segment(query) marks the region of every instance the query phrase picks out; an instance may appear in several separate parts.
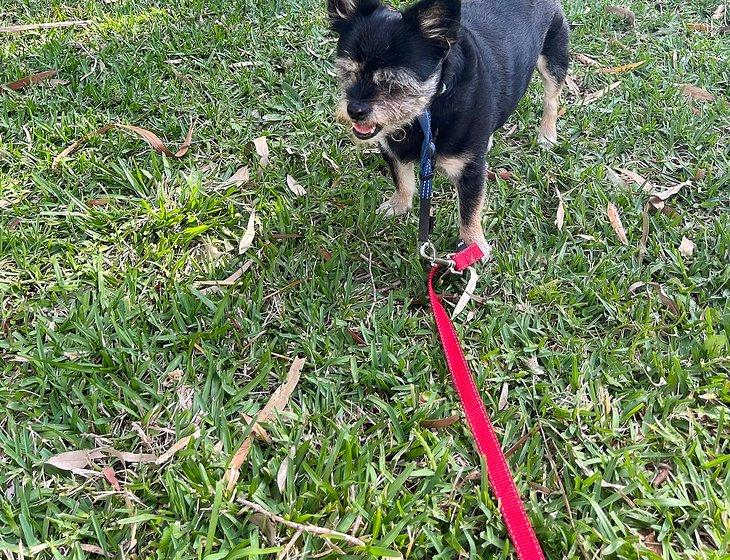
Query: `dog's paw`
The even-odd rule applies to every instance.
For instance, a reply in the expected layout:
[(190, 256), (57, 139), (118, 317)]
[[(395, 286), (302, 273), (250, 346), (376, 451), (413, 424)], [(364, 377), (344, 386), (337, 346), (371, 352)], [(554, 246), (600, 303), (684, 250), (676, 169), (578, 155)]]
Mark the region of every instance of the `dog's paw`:
[(537, 138), (537, 142), (540, 147), (546, 150), (551, 150), (557, 143), (557, 133), (540, 131)]
[(394, 195), (389, 199), (382, 203), (377, 210), (377, 213), (386, 217), (393, 217), (406, 214), (412, 207), (411, 201)]

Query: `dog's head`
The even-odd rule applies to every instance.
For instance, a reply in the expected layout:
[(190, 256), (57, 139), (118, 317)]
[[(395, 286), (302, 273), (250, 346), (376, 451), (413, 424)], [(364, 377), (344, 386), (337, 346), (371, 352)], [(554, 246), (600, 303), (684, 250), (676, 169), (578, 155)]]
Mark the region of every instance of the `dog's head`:
[(338, 120), (351, 127), (354, 137), (361, 141), (376, 141), (379, 137), (391, 134), (410, 123), (425, 110), (436, 93), (440, 83), (442, 61), (457, 38), (460, 19), (460, 0), (423, 0), (401, 12), (382, 6), (379, 0), (328, 0), (328, 12), (332, 27), (339, 36), (337, 50), (336, 67), (342, 94), (336, 113)]

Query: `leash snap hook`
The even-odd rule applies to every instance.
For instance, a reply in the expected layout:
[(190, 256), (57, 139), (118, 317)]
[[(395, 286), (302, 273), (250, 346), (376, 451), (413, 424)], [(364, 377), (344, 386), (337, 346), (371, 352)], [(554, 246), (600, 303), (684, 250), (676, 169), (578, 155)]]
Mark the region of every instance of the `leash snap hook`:
[(445, 266), (451, 274), (461, 274), (461, 272), (455, 269), (456, 264), (451, 258), (441, 258), (437, 256), (437, 252), (435, 247), (431, 242), (427, 241), (422, 243), (419, 249), (419, 253), (420, 257), (428, 261), (433, 266)]

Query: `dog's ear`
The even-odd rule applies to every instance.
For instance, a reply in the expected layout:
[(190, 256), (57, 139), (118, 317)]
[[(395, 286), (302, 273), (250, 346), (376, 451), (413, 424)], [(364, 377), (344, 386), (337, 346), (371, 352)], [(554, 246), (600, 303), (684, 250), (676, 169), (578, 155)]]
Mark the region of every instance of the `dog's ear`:
[(461, 10), (461, 0), (422, 0), (402, 13), (404, 20), (416, 26), (419, 32), (428, 40), (446, 47), (456, 41), (460, 24)]
[(372, 14), (380, 5), (380, 0), (328, 0), (328, 14), (331, 26), (337, 32), (341, 32), (347, 23), (357, 16), (366, 16)]

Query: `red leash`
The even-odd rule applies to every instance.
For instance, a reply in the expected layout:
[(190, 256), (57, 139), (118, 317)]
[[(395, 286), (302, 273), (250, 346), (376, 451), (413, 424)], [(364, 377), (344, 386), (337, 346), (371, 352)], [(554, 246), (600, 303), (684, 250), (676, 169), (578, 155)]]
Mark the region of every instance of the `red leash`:
[[(524, 508), (510, 470), (462, 350), (456, 331), (433, 286), (433, 279), (441, 266), (434, 264), (429, 272), (428, 287), (430, 301), (449, 370), (479, 451), (486, 461), (490, 484), (499, 504), (500, 509), (519, 560), (544, 560), (543, 553)], [(451, 257), (454, 271), (464, 270), (482, 258), (483, 254), (476, 244)]]

